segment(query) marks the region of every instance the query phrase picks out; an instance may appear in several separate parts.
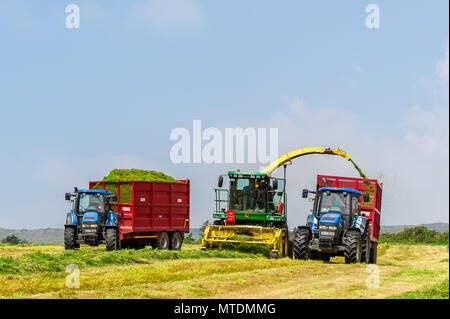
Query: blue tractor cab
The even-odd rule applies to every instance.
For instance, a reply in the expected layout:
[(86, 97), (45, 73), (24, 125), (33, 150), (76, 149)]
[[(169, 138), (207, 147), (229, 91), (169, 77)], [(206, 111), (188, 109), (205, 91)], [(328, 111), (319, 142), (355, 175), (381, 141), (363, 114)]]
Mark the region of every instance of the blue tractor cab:
[(368, 220), (361, 215), (360, 206), (362, 200), (367, 201), (369, 194), (364, 194), (360, 191), (349, 188), (331, 187), (322, 187), (313, 192), (306, 189), (302, 192), (303, 198), (307, 198), (310, 193), (315, 194), (312, 213), (308, 216), (306, 226), (300, 226), (296, 229), (294, 243), (294, 257), (298, 259), (318, 259), (329, 261), (330, 257), (337, 256), (344, 256), (346, 263), (365, 262), (369, 262), (370, 253), (368, 248), (370, 244), (370, 229)]
[(65, 244), (65, 249), (72, 249), (79, 248), (81, 243), (95, 246), (105, 243), (107, 250), (114, 250), (120, 248), (120, 226), (118, 214), (111, 209), (111, 202), (117, 201), (117, 195), (105, 190), (96, 190), (80, 189), (74, 188), (74, 193), (65, 193), (65, 199), (72, 202), (72, 210), (68, 213), (66, 218), (64, 238)]

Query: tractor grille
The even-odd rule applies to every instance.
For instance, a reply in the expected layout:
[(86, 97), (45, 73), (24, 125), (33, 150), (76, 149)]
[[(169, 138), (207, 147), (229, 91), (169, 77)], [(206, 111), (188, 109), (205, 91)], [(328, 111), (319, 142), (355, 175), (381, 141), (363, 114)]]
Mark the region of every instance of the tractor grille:
[(95, 222), (84, 222), (82, 225), (83, 233), (88, 234), (93, 233), (91, 234), (96, 234), (97, 232), (98, 224)]

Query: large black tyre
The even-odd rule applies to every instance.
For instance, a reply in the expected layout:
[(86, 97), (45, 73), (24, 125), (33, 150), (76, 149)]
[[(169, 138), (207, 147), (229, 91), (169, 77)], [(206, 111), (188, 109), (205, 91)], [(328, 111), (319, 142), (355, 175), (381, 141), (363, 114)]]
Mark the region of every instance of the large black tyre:
[(371, 234), (369, 224), (368, 226), (362, 237), (361, 244), (361, 261), (359, 262), (368, 264), (370, 260), (370, 252), (371, 254), (370, 247), (370, 240)]
[(319, 260), (319, 251), (313, 250), (309, 252), (309, 259), (314, 260)]
[(171, 234), (170, 239), (170, 244), (169, 249), (172, 250), (180, 250), (182, 245), (183, 239), (180, 233), (179, 232), (175, 232)]
[(158, 236), (156, 244), (156, 248), (160, 249), (161, 250), (165, 250), (169, 248), (169, 235), (165, 232), (160, 232)]
[(64, 241), (65, 249), (67, 250), (72, 249), (79, 248), (79, 244), (76, 243), (76, 228), (72, 227), (65, 227), (64, 234)]
[(119, 249), (119, 244), (117, 230), (114, 228), (108, 228), (105, 233), (106, 249), (108, 251), (116, 250)]
[(355, 263), (359, 263), (361, 259), (361, 235), (359, 231), (357, 231), (351, 230), (346, 233), (344, 240), (344, 252), (345, 262), (346, 264)]
[(308, 230), (306, 229), (299, 229), (295, 232), (294, 245), (294, 258), (297, 259), (307, 260), (310, 256), (309, 251), (309, 247), (308, 249), (310, 238), (310, 234)]
[(370, 248), (370, 258), (369, 263), (372, 264), (376, 264), (377, 260), (377, 243), (374, 243), (374, 247)]
[(319, 252), (318, 257), (318, 259), (323, 261), (325, 262), (329, 262), (330, 260), (330, 255), (328, 254), (323, 253)]

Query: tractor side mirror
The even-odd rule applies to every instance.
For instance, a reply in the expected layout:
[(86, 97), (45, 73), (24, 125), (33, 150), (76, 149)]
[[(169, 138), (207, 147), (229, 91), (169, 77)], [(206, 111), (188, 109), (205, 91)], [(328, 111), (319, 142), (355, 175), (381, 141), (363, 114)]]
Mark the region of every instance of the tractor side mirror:
[(218, 182), (218, 186), (220, 189), (223, 185), (223, 176), (219, 176)]
[(363, 196), (363, 201), (365, 202), (369, 202), (370, 200), (370, 194), (368, 193), (364, 193)]
[(71, 194), (69, 193), (65, 193), (65, 200), (69, 201), (70, 199), (71, 201)]
[(307, 198), (309, 193), (308, 189), (303, 189), (302, 194), (302, 198)]
[(117, 202), (118, 197), (117, 194), (112, 194), (111, 197), (111, 201), (113, 202)]
[(274, 179), (273, 182), (273, 189), (276, 190), (278, 189), (278, 179)]

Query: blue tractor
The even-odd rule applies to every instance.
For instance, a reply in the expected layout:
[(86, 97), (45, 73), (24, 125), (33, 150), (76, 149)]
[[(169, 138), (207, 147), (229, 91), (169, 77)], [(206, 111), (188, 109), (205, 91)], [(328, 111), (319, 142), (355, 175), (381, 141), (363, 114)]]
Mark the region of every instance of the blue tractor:
[(81, 244), (87, 244), (91, 246), (97, 246), (100, 244), (106, 244), (106, 250), (116, 250), (121, 248), (120, 239), (120, 226), (118, 214), (111, 209), (111, 202), (117, 201), (117, 195), (105, 190), (87, 190), (75, 188), (73, 193), (65, 193), (65, 199), (72, 202), (72, 210), (67, 215), (65, 226), (64, 237), (65, 249), (72, 249), (79, 248)]
[(315, 198), (310, 199), (314, 202), (312, 213), (307, 217), (307, 226), (300, 226), (295, 230), (294, 249), (293, 253), (295, 259), (314, 259), (328, 261), (334, 256), (345, 256), (345, 263), (350, 263), (371, 262), (370, 242), (371, 238), (369, 220), (360, 214), (361, 198), (365, 202), (369, 200), (369, 193), (362, 194), (360, 191), (348, 188), (328, 187), (323, 187), (315, 191), (309, 191), (305, 188), (302, 193), (302, 198), (308, 198), (309, 193), (315, 194)]

